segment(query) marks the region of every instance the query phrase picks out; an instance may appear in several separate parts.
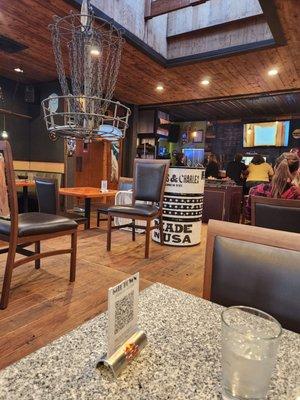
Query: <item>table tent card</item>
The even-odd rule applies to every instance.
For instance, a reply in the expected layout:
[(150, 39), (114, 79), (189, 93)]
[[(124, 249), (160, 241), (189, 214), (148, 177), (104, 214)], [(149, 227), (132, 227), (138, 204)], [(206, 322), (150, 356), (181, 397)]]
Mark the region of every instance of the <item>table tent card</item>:
[(98, 366), (104, 365), (110, 368), (115, 376), (118, 376), (127, 365), (137, 356), (147, 343), (147, 339), (145, 333), (139, 329), (137, 325), (138, 309), (139, 287), (139, 272), (123, 281), (114, 287), (110, 288), (108, 292), (108, 340), (107, 353), (99, 361)]

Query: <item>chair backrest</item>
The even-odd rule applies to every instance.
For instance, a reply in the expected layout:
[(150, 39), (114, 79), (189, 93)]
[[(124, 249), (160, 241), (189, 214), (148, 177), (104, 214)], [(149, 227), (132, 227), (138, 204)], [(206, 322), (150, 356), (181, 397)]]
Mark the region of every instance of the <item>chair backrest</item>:
[(57, 214), (59, 210), (59, 206), (58, 185), (56, 179), (46, 179), (36, 178), (35, 181), (37, 197), (38, 201), (39, 211), (43, 213), (52, 214)]
[(120, 177), (119, 179), (118, 186), (118, 190), (123, 191), (131, 190), (133, 187), (133, 178), (125, 177)]
[(293, 232), (300, 233), (300, 200), (293, 200), (281, 199), (258, 196), (251, 196), (251, 224), (257, 226), (268, 228)]
[(13, 237), (17, 237), (18, 229), (18, 205), (16, 185), (15, 180), (15, 176), (13, 166), (13, 162), (11, 148), (9, 142), (5, 140), (0, 140), (0, 199), (1, 203), (0, 210), (0, 217), (3, 218), (10, 219), (11, 229), (11, 233)]
[(300, 235), (296, 233), (278, 231), (258, 227), (242, 225), (220, 221), (209, 220), (206, 251), (204, 285), (204, 298), (225, 306), (244, 305), (260, 309), (271, 314), (281, 323), (283, 327), (300, 333)]
[(134, 163), (133, 180), (133, 203), (134, 205), (136, 200), (147, 201), (154, 203), (158, 203), (161, 209), (162, 206), (163, 197), (170, 161), (168, 160), (157, 160), (139, 159), (135, 159)]

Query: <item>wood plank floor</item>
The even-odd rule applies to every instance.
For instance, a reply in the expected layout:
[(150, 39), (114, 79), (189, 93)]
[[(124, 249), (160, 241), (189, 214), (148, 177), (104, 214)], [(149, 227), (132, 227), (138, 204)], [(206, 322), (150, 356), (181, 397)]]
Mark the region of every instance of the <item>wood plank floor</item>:
[[(101, 229), (96, 228), (86, 231), (80, 230), (78, 241), (77, 273), (76, 282), (71, 285), (68, 280), (69, 268), (69, 256), (65, 255), (44, 259), (40, 270), (35, 270), (32, 263), (17, 268), (14, 272), (9, 307), (5, 310), (0, 310), (0, 369), (14, 362), (104, 311), (107, 307), (107, 289), (139, 270), (141, 281), (141, 290), (155, 282), (160, 282), (198, 296), (202, 296), (204, 257), (207, 226), (202, 225), (202, 240), (201, 245), (188, 248), (179, 248), (164, 246), (151, 242), (150, 260), (144, 260), (144, 235), (137, 235), (137, 242), (131, 242), (131, 233), (122, 231), (114, 231), (111, 253), (106, 253), (106, 232), (105, 223)], [(43, 249), (63, 248), (66, 244), (67, 238), (59, 238), (44, 242)], [(1, 287), (6, 256), (0, 254), (0, 279)]]

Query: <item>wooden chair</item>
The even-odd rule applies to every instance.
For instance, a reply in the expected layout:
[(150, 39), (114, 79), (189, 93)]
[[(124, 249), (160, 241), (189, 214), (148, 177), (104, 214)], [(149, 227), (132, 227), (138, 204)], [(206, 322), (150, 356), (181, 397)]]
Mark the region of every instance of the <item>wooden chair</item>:
[[(45, 257), (63, 254), (70, 253), (71, 257), (70, 264), (70, 282), (75, 281), (76, 267), (77, 231), (77, 224), (75, 221), (56, 215), (32, 212), (18, 215), (17, 195), (11, 150), (9, 143), (6, 141), (0, 141), (0, 177), (1, 197), (6, 196), (6, 202), (9, 207), (1, 208), (0, 229), (0, 240), (4, 241), (9, 243), (9, 248), (1, 249), (0, 253), (8, 253), (5, 269), (2, 292), (1, 297), (0, 308), (5, 309), (8, 304), (13, 269), (26, 263), (34, 261), (36, 269), (40, 268), (40, 260)], [(66, 235), (71, 235), (71, 247), (65, 249), (49, 251), (42, 253), (40, 249), (40, 241)], [(23, 248), (34, 243), (35, 245), (35, 251), (33, 252)], [(15, 260), (16, 252), (27, 257)]]
[[(125, 190), (123, 191), (132, 189), (133, 184), (133, 180), (132, 178), (124, 177), (120, 177), (119, 179), (118, 186), (118, 190), (120, 191)], [(107, 221), (107, 218), (100, 218), (100, 216), (101, 214), (106, 215), (108, 215), (108, 209), (111, 205), (112, 204), (103, 203), (101, 204), (100, 204), (97, 210), (97, 227), (101, 226), (100, 225), (100, 221)]]
[[(111, 237), (112, 229), (117, 229), (128, 226), (132, 228), (132, 240), (135, 241), (135, 227), (145, 229), (146, 233), (145, 258), (149, 258), (150, 234), (152, 229), (159, 229), (161, 244), (163, 244), (163, 223), (162, 219), (163, 201), (164, 190), (168, 172), (169, 164), (169, 160), (159, 160), (135, 159), (134, 163), (133, 182), (133, 188), (132, 205), (121, 205), (111, 206), (108, 211), (107, 251), (111, 251)], [(132, 223), (125, 225), (116, 226), (112, 227), (112, 219), (115, 217), (131, 219)], [(141, 220), (146, 221), (146, 227), (140, 226), (136, 226), (135, 220)], [(151, 226), (151, 221), (158, 218), (158, 224)], [(136, 202), (141, 201), (152, 203), (150, 204), (141, 204)]]
[(283, 327), (300, 333), (300, 303), (299, 299), (300, 287), (300, 235), (295, 233), (278, 231), (252, 226), (248, 226), (220, 221), (210, 220), (208, 226), (208, 232), (206, 250), (203, 298), (225, 306), (242, 305), (254, 307), (269, 313), (279, 320)]
[(78, 224), (86, 224), (87, 218), (76, 213), (64, 212), (60, 211), (59, 201), (59, 197), (58, 184), (57, 179), (52, 179), (36, 178), (35, 181), (36, 192), (38, 201), (39, 211), (40, 212), (48, 214), (55, 214), (63, 216), (67, 218), (73, 219)]
[(257, 226), (273, 229), (282, 230), (292, 232), (300, 233), (300, 200), (293, 200), (272, 198), (260, 196), (251, 196), (251, 224)]

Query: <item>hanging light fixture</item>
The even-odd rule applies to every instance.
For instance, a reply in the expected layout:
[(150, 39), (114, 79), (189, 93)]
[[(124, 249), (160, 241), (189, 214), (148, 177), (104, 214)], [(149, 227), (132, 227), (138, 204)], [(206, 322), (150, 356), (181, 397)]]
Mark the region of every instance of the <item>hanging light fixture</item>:
[(300, 128), (296, 128), (292, 133), (293, 138), (298, 139), (300, 139)]
[(4, 113), (3, 120), (3, 129), (1, 133), (1, 138), (4, 139), (8, 139), (8, 133), (5, 128), (5, 115)]
[[(72, 13), (62, 18), (54, 16), (54, 23), (50, 27), (52, 34), (53, 47), (59, 80), (62, 92), (61, 96), (48, 98), (42, 101), (44, 116), (50, 139), (54, 141), (59, 137), (67, 139), (81, 139), (85, 141), (95, 140), (100, 138), (111, 141), (115, 141), (124, 138), (128, 123), (128, 119), (131, 112), (129, 108), (119, 102), (112, 100), (119, 70), (121, 59), (121, 54), (124, 41), (120, 30), (116, 28), (110, 23), (95, 16), (90, 5), (90, 0), (83, 0), (81, 14)], [(56, 109), (51, 105), (54, 101), (59, 104)]]

